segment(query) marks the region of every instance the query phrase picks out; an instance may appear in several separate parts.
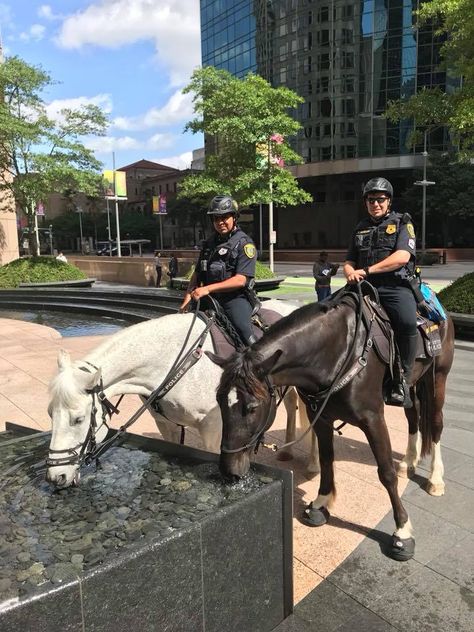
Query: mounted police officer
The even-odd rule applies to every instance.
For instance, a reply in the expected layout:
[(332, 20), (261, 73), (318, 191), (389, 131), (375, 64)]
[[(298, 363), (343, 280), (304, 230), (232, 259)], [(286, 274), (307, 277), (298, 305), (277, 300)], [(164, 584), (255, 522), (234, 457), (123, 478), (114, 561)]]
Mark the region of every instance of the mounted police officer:
[(195, 270), (179, 311), (185, 312), (191, 300), (197, 300), (211, 294), (219, 303), (234, 326), (244, 343), (250, 344), (255, 341), (252, 331), (251, 322), (253, 307), (252, 300), (257, 254), (254, 242), (237, 226), (238, 206), (235, 200), (226, 194), (213, 197), (207, 214), (211, 217), (215, 233), (203, 244)]
[(412, 220), (409, 214), (397, 213), (391, 209), (393, 194), (393, 187), (389, 181), (381, 177), (376, 177), (367, 182), (363, 190), (363, 198), (369, 215), (357, 225), (352, 237), (344, 268), (344, 273), (348, 282), (353, 283), (366, 279), (377, 288), (381, 302), (391, 322), (400, 354), (403, 373), (399, 382), (393, 385), (392, 392), (387, 399), (387, 403), (407, 407), (413, 406), (409, 394), (413, 365), (416, 357), (417, 331), (416, 301), (408, 281), (415, 269), (416, 240)]

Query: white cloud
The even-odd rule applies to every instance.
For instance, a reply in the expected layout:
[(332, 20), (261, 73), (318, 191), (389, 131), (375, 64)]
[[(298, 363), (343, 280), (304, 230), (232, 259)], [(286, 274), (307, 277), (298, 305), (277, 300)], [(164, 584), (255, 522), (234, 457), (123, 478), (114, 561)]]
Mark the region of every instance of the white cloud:
[(175, 143), (177, 136), (170, 133), (166, 133), (162, 134), (158, 133), (150, 137), (146, 142), (146, 148), (150, 150), (157, 151), (170, 148)]
[(51, 102), (46, 106), (46, 112), (49, 118), (56, 120), (62, 120), (61, 110), (66, 109), (78, 109), (82, 106), (90, 104), (97, 105), (107, 114), (112, 111), (112, 102), (111, 95), (107, 94), (101, 94), (91, 97), (82, 96), (65, 99), (58, 99)]
[(40, 6), (37, 12), (38, 17), (40, 17), (49, 20), (58, 20), (63, 18), (62, 14), (57, 14), (53, 13), (53, 11), (50, 5), (44, 5)]
[(0, 25), (3, 27), (7, 26), (11, 26), (12, 22), (12, 19), (11, 10), (9, 6), (3, 3), (0, 3)]
[(150, 159), (154, 162), (157, 162), (161, 164), (179, 169), (183, 169), (190, 168), (192, 159), (192, 151), (188, 151), (176, 156), (155, 158)]
[(84, 144), (87, 148), (92, 150), (98, 154), (109, 154), (114, 151), (124, 151), (141, 149), (143, 145), (141, 142), (136, 139), (129, 136), (119, 137), (113, 137), (107, 136), (105, 137), (95, 137), (87, 139)]
[(183, 94), (179, 89), (170, 98), (165, 105), (160, 108), (152, 108), (142, 115), (135, 117), (118, 117), (114, 119), (112, 125), (117, 128), (126, 131), (138, 130), (175, 125), (188, 120), (193, 116), (192, 94)]
[(33, 24), (27, 31), (23, 31), (19, 36), (20, 40), (25, 41), (39, 41), (43, 39), (46, 30), (45, 26), (38, 24)]
[(198, 0), (121, 0), (97, 0), (85, 9), (67, 17), (64, 21), (56, 41), (62, 48), (79, 49), (89, 44), (109, 48), (115, 48), (141, 40), (152, 40), (155, 44), (158, 61), (169, 70), (171, 84), (177, 86), (186, 82), (193, 69), (200, 63), (200, 24)]

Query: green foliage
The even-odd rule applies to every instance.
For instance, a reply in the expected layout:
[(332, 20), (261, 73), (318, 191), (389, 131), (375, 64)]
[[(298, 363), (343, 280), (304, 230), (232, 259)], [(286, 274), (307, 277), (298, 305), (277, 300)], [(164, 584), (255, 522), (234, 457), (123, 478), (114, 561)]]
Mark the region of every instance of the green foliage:
[[(462, 86), (453, 92), (445, 93), (438, 88), (426, 88), (406, 101), (390, 102), (385, 115), (392, 121), (399, 121), (403, 119), (414, 119), (417, 129), (426, 130), (441, 125), (449, 129), (451, 136), (452, 144), (459, 147), (460, 158), (472, 155), (474, 144), (474, 3), (470, 0), (432, 0), (428, 2), (424, 2), (416, 13), (419, 28), (433, 23), (437, 26), (435, 32), (444, 42), (441, 48), (442, 66), (448, 73), (454, 72), (457, 77), (463, 77)], [(419, 143), (420, 136), (416, 132), (410, 139), (411, 144)]]
[(0, 267), (0, 287), (5, 288), (11, 288), (18, 287), (20, 283), (40, 283), (56, 281), (61, 281), (78, 280), (86, 278), (86, 275), (78, 268), (72, 265), (58, 261), (54, 258), (50, 257), (33, 257), (29, 258), (19, 259)]
[(29, 226), (33, 227), (34, 209), (37, 203), (45, 200), (50, 193), (80, 192), (92, 196), (98, 194), (102, 185), (101, 164), (90, 150), (85, 147), (81, 139), (93, 135), (104, 135), (108, 123), (105, 114), (96, 105), (85, 105), (75, 110), (68, 108), (63, 109), (56, 120), (48, 117), (42, 94), (53, 82), (49, 74), (39, 67), (31, 66), (17, 57), (9, 57), (0, 67), (0, 93), (5, 97), (0, 102), (0, 190), (11, 190), (18, 205), (29, 219)]
[(474, 273), (470, 273), (461, 277), (445, 288), (438, 294), (438, 297), (445, 308), (450, 312), (464, 314), (474, 314)]
[[(191, 175), (182, 181), (179, 191), (181, 197), (208, 199), (217, 194), (231, 194), (243, 206), (273, 200), (280, 205), (292, 205), (312, 201), (310, 194), (299, 188), (298, 183), (291, 173), (268, 160), (268, 145), (273, 157), (283, 159), (286, 165), (302, 163), (302, 159), (285, 141), (296, 134), (301, 125), (287, 113), (304, 101), (296, 93), (284, 87), (274, 88), (262, 78), (250, 73), (243, 79), (238, 79), (225, 70), (219, 70), (213, 67), (205, 67), (194, 72), (190, 82), (183, 92), (194, 92), (194, 108), (196, 117), (185, 126), (194, 133), (203, 132), (207, 137), (209, 150), (206, 155), (206, 167), (204, 172)], [(259, 166), (259, 156), (258, 148), (262, 145), (267, 152), (263, 168)], [(282, 144), (270, 140), (273, 134), (280, 134), (285, 140)], [(270, 195), (270, 180), (274, 188)]]

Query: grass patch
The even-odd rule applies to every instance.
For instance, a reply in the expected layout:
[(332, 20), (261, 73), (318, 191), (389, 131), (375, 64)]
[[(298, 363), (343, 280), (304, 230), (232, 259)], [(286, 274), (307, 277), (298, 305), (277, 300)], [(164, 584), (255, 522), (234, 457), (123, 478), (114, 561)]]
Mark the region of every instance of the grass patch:
[(87, 278), (86, 274), (75, 266), (58, 261), (52, 257), (31, 257), (29, 258), (18, 259), (0, 267), (0, 288), (13, 288), (17, 287), (22, 283), (44, 283), (49, 282), (79, 280)]

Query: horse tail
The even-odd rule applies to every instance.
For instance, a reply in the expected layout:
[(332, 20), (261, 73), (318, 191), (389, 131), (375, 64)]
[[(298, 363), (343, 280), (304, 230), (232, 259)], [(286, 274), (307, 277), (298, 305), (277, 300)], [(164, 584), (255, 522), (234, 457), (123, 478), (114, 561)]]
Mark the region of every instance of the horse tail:
[(419, 422), (419, 428), (421, 435), (421, 458), (431, 453), (432, 443), (432, 424), (435, 412), (435, 394), (434, 371), (434, 362), (416, 383), (416, 392), (420, 407)]

